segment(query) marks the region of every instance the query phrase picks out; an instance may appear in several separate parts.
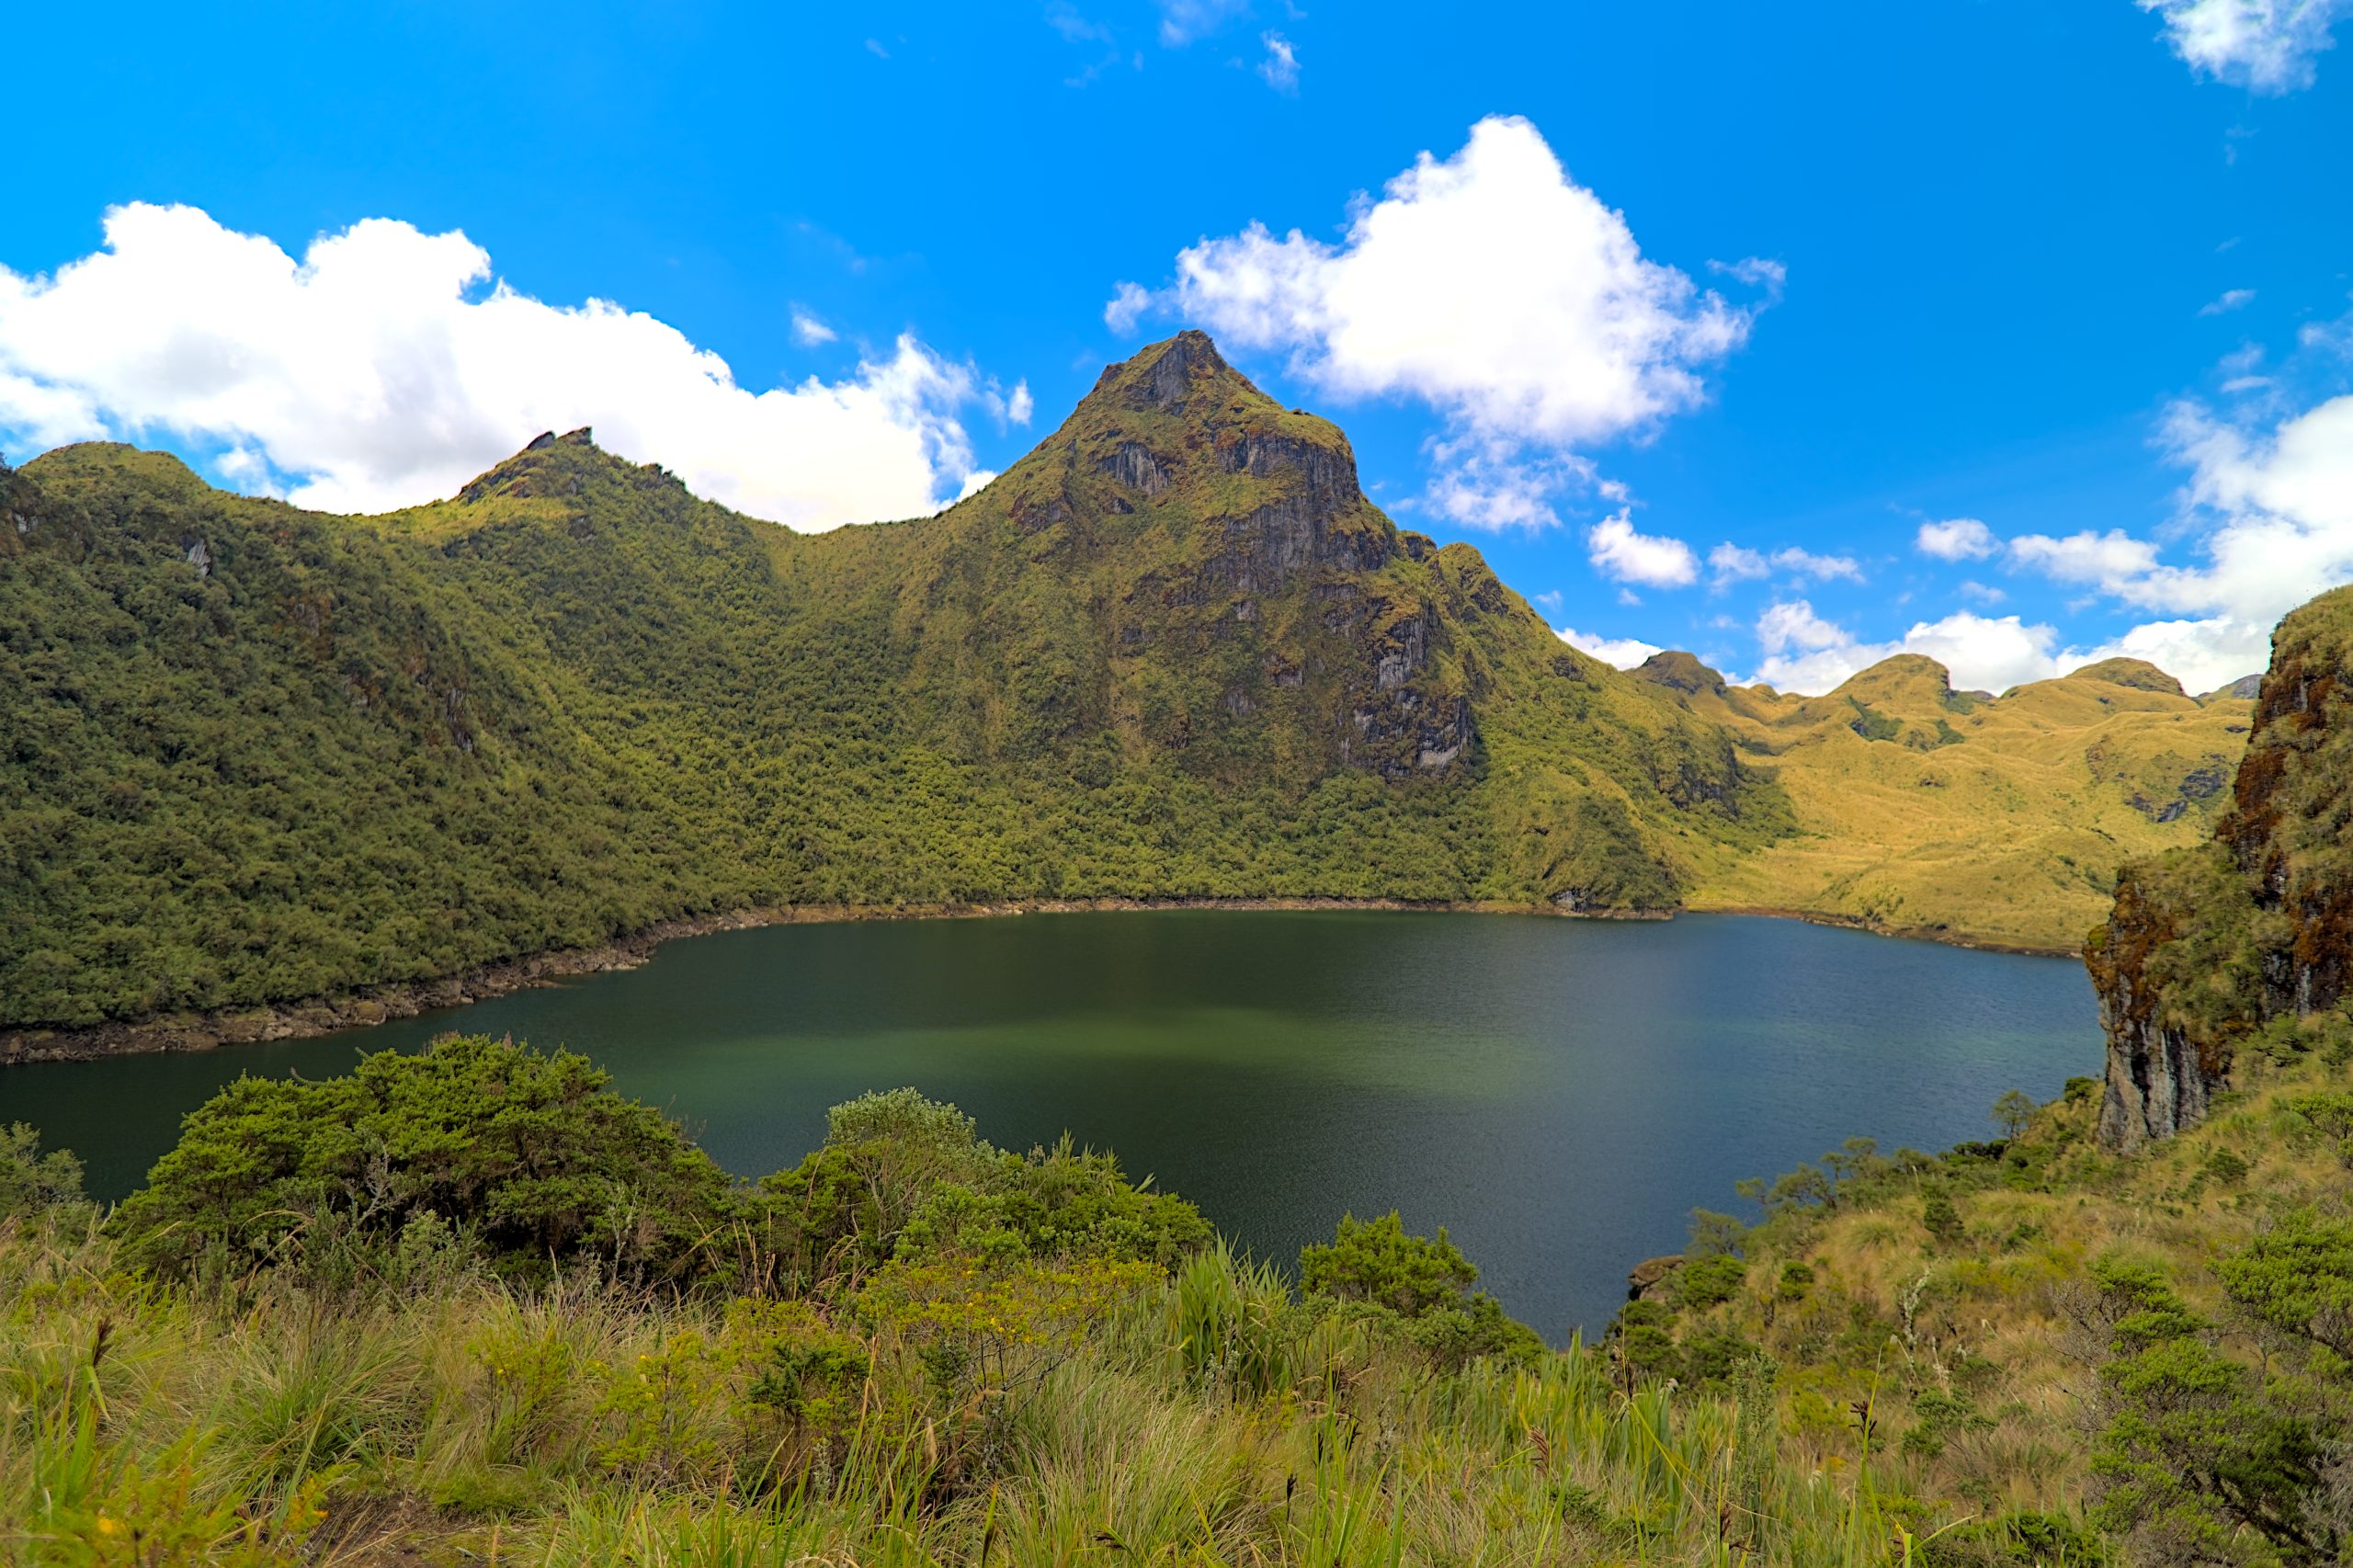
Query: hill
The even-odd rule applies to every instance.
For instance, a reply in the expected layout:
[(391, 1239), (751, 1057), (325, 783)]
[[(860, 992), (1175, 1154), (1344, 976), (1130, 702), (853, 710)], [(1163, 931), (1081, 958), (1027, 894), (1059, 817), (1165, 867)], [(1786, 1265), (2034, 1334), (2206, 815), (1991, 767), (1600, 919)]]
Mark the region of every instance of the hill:
[(2071, 952), (2109, 904), (2120, 862), (2188, 844), (2211, 828), (2252, 720), (2252, 705), (2228, 698), (2192, 700), (2171, 677), (2141, 661), (2111, 660), (1995, 697), (1954, 691), (1944, 666), (1919, 655), (1898, 655), (1861, 672), (1821, 698), (1779, 694), (1765, 687), (1734, 687), (1687, 653), (1660, 653), (1637, 670), (1686, 710), (1730, 731), (1747, 761), (1788, 791), (1800, 828), (1691, 889), (1692, 908), (1767, 908), (1838, 919), (1890, 932)]
[(2353, 803), (2353, 589), (2325, 594), (2285, 617), (2275, 632), (2272, 662), (2261, 683), (2249, 744), (2235, 775), (2229, 808), (2203, 842), (2124, 869), (2109, 918), (2086, 948), (2109, 1036), (2108, 1084), (2101, 1130), (2109, 1143), (2128, 1149), (2202, 1120), (2218, 1096), (2244, 1074), (2302, 1055), (2325, 1028), (2341, 1023), (2353, 961), (2353, 854), (2345, 838), (2348, 803)]
[(694, 498), (670, 475), (601, 452), (585, 431), (540, 438), (445, 502), (373, 519), (328, 517), (210, 489), (173, 459), (107, 444), (60, 449), (4, 478), (12, 524), (0, 538), (0, 1024), (26, 1032), (163, 1017), (247, 1033), (296, 1027), (269, 1006), (361, 994), (411, 1006), (419, 986), (504, 960), (593, 945), (672, 919), (784, 905), (915, 908), (1042, 899), (1328, 896), (1648, 912), (1671, 907), (1728, 860), (1788, 831), (1782, 791), (1742, 761), (1723, 729), (1561, 643), (1472, 550), (1399, 530), (1363, 497), (1341, 432), (1265, 397), (1189, 332), (1111, 368), (1060, 429), (980, 494), (934, 517), (802, 537)]

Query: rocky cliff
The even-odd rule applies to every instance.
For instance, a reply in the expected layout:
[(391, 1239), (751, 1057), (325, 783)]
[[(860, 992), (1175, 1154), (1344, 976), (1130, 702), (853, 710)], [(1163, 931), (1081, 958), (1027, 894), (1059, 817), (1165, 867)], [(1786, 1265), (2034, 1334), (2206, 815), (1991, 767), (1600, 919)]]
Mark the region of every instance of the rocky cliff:
[(2317, 598), (2283, 619), (2275, 635), (2272, 664), (2261, 682), (2246, 753), (2236, 772), (2230, 805), (2210, 842), (2124, 869), (2110, 918), (2089, 940), (2085, 953), (2100, 1002), (2109, 1050), (2101, 1135), (2111, 1146), (2130, 1148), (2198, 1122), (2251, 1046), (2275, 1052), (2299, 1049), (2299, 1023), (2341, 1006), (2353, 959), (2353, 846), (2347, 837), (2353, 809), (2353, 590), (2340, 589)]

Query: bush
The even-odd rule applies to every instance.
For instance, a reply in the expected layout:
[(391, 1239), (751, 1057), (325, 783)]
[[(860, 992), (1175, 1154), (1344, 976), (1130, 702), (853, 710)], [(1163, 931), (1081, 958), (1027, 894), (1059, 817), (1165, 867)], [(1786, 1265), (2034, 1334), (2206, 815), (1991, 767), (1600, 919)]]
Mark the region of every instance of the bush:
[(53, 1210), (84, 1203), (81, 1164), (75, 1156), (63, 1150), (41, 1154), (38, 1130), (19, 1122), (0, 1130), (0, 1221), (17, 1216), (38, 1216)]
[(363, 1057), (351, 1075), (321, 1082), (242, 1078), (186, 1118), (182, 1139), (108, 1221), (134, 1257), (170, 1277), (213, 1266), (233, 1271), (304, 1257), (316, 1276), (343, 1262), (377, 1275), (414, 1223), (429, 1216), (468, 1236), (481, 1257), (502, 1273), (533, 1278), (587, 1262), (627, 1278), (681, 1282), (712, 1274), (744, 1208), (731, 1179), (667, 1118), (608, 1088), (608, 1076), (574, 1053), (540, 1054), (511, 1040), (448, 1037), (415, 1056), (385, 1051)]
[(1395, 1210), (1371, 1222), (1343, 1216), (1332, 1244), (1312, 1244), (1301, 1252), (1302, 1291), (1310, 1299), (1363, 1305), (1404, 1321), (1408, 1337), (1445, 1365), (1457, 1366), (1488, 1354), (1527, 1360), (1541, 1354), (1545, 1346), (1535, 1332), (1507, 1316), (1490, 1296), (1472, 1290), (1480, 1272), (1451, 1243), (1442, 1226), (1434, 1240), (1407, 1234)]
[(1674, 1274), (1671, 1290), (1676, 1305), (1685, 1310), (1699, 1309), (1732, 1301), (1742, 1290), (1748, 1267), (1742, 1258), (1727, 1254), (1718, 1254), (1691, 1259)]

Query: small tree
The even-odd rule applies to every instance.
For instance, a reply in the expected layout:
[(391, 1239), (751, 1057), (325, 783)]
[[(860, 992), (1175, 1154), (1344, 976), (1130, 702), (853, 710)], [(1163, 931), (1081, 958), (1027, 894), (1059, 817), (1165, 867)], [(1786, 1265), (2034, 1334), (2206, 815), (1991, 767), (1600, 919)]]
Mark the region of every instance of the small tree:
[(1992, 1118), (2008, 1140), (2016, 1141), (2031, 1122), (2040, 1107), (2029, 1096), (2016, 1088), (2006, 1090), (1995, 1102), (1992, 1109)]
[(1333, 1244), (1312, 1244), (1301, 1253), (1302, 1290), (1308, 1295), (1368, 1301), (1411, 1318), (1458, 1301), (1476, 1283), (1480, 1271), (1451, 1243), (1443, 1226), (1434, 1240), (1407, 1234), (1395, 1210), (1372, 1221), (1358, 1221), (1350, 1214), (1341, 1218)]
[(1956, 1245), (1965, 1238), (1965, 1228), (1956, 1204), (1949, 1193), (1940, 1187), (1932, 1187), (1927, 1192), (1923, 1202), (1923, 1223), (1932, 1237), (1941, 1245)]

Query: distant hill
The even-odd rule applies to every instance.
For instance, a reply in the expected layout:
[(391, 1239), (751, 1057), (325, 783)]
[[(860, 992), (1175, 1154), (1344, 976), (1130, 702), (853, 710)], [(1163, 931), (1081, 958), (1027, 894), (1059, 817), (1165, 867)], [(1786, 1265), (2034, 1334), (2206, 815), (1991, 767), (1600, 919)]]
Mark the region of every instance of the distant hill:
[(1733, 687), (1687, 653), (1658, 654), (1634, 673), (1670, 692), (1679, 706), (1732, 732), (1748, 761), (1770, 773), (1789, 792), (1802, 829), (1704, 881), (1688, 895), (1692, 906), (1766, 908), (1807, 913), (1899, 933), (2071, 950), (2107, 907), (2120, 860), (2189, 843), (2211, 828), (2251, 722), (2251, 705), (2235, 699), (2191, 700), (2171, 676), (2138, 660), (2110, 660), (1995, 698), (1952, 690), (1945, 666), (1920, 655), (1898, 655), (1859, 673), (1824, 697), (1785, 696), (1764, 687)]
[(1324, 896), (1662, 910), (1791, 825), (1788, 801), (1716, 722), (1562, 644), (1472, 551), (1399, 530), (1360, 494), (1349, 445), (1332, 424), (1274, 403), (1189, 332), (1111, 368), (1060, 429), (980, 494), (934, 517), (803, 537), (694, 498), (669, 474), (601, 452), (586, 432), (540, 438), (445, 502), (373, 519), (329, 517), (210, 489), (174, 459), (107, 444), (63, 449), (0, 479), (0, 1026), (85, 1026), (417, 984), (523, 954), (592, 944), (676, 916), (782, 903), (918, 907), (1016, 899)]

